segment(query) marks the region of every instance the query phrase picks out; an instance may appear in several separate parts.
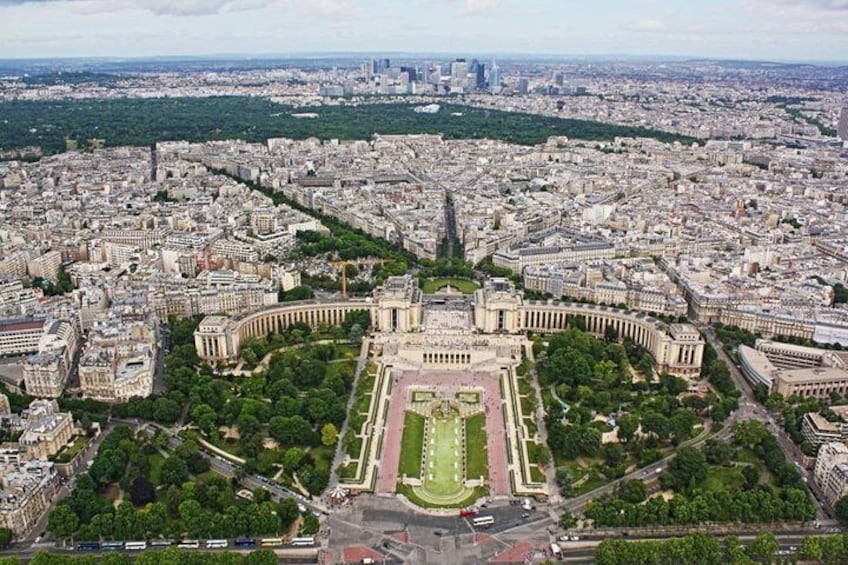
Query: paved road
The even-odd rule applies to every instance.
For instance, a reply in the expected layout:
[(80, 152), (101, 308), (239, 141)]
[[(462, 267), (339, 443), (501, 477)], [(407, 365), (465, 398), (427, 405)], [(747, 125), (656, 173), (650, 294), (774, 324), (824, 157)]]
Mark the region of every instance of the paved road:
[[(563, 552), (563, 560), (573, 563), (589, 563), (593, 561), (595, 548), (604, 540), (582, 540), (577, 542), (558, 542)], [(801, 546), (805, 537), (816, 534), (792, 532), (773, 532), (778, 539), (781, 555), (789, 556), (794, 555)], [(738, 536), (743, 545), (748, 546), (755, 540), (757, 534), (742, 534)], [(630, 538), (630, 541), (644, 541), (653, 540), (658, 541), (663, 539), (655, 536), (650, 538)]]
[[(551, 506), (560, 511), (566, 509), (574, 513), (582, 512), (591, 500), (605, 494), (611, 493), (621, 483), (631, 480), (642, 480), (654, 477), (664, 471), (676, 454), (672, 454), (649, 465), (636, 470), (620, 478), (582, 495), (564, 500), (561, 504)], [(711, 438), (711, 427), (708, 423), (699, 435), (683, 443), (679, 447), (691, 446), (698, 447), (710, 439), (729, 439), (730, 435), (729, 426), (725, 427)]]
[[(276, 501), (283, 499), (293, 499), (311, 511), (322, 516), (327, 513), (327, 508), (319, 500), (308, 498), (302, 495), (259, 475), (245, 474), (240, 480), (241, 484), (251, 490), (261, 487), (268, 491), (272, 499)], [(239, 466), (208, 452), (199, 446), (200, 453), (209, 461), (210, 469), (217, 473), (229, 478), (236, 476)], [(171, 450), (175, 449), (185, 441), (172, 430), (156, 426), (161, 429), (165, 429), (169, 434), (169, 440), (168, 445)]]
[[(367, 358), (367, 353), (369, 348), (370, 338), (364, 337), (362, 346), (355, 371), (354, 379), (346, 408), (346, 416), (341, 429), (338, 435), (339, 441), (337, 442), (336, 451), (331, 469), (331, 474), (328, 488), (331, 492), (339, 483), (338, 470), (345, 456), (346, 452), (343, 440), (347, 432), (351, 418), (351, 414), (356, 398), (356, 392), (365, 369)], [(356, 429), (356, 434), (360, 431)], [(366, 354), (363, 355), (363, 350)], [(368, 456), (366, 453), (366, 460)]]
[[(797, 462), (800, 454), (797, 448), (762, 407), (754, 400), (753, 391), (745, 378), (724, 350), (713, 330), (710, 326), (698, 325), (708, 342), (715, 348), (719, 356), (728, 366), (732, 376), (742, 394), (739, 401), (739, 408), (725, 421), (722, 429), (711, 439), (729, 440), (731, 436), (730, 429), (734, 422), (753, 418), (764, 422), (777, 438), (780, 445), (787, 457), (796, 464), (800, 473), (806, 479), (805, 483), (817, 505), (818, 519), (823, 522), (829, 518), (820, 499), (811, 488), (812, 480), (810, 473)], [(567, 509), (574, 513), (582, 512), (590, 500), (611, 492), (622, 482), (635, 479), (645, 479), (664, 471), (674, 454), (630, 473), (619, 479), (580, 496), (568, 499), (561, 504), (551, 506), (555, 510)], [(708, 427), (701, 434), (681, 445), (698, 447), (710, 439)]]
[[(726, 363), (737, 386), (742, 393), (740, 400), (740, 411), (743, 407), (747, 407), (748, 418), (752, 418), (762, 421), (776, 438), (781, 448), (788, 459), (793, 462), (804, 480), (807, 490), (816, 504), (817, 510), (817, 518), (821, 521), (826, 520), (832, 517), (831, 510), (827, 505), (814, 483), (812, 473), (800, 464), (802, 453), (773, 418), (755, 399), (751, 385), (727, 353), (712, 327), (704, 324), (697, 324), (702, 334), (718, 353), (720, 359)], [(734, 420), (745, 418), (737, 416)]]

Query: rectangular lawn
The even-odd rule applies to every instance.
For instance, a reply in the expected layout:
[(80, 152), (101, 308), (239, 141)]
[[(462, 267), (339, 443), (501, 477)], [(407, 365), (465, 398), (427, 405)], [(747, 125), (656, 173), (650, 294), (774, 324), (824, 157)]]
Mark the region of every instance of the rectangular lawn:
[(488, 477), (488, 459), (485, 424), (485, 413), (478, 413), (466, 419), (466, 479), (476, 479), (481, 476)]
[(462, 490), (462, 471), (461, 420), (457, 417), (447, 419), (431, 418), (430, 436), (426, 461), (427, 465), (426, 471), (427, 475), (424, 479), (427, 491), (437, 495), (445, 495), (454, 494)]
[(420, 472), (422, 456), (425, 418), (417, 413), (407, 411), (404, 416), (404, 427), (402, 437), (400, 458), (398, 472), (399, 477), (405, 475), (412, 478), (420, 478)]

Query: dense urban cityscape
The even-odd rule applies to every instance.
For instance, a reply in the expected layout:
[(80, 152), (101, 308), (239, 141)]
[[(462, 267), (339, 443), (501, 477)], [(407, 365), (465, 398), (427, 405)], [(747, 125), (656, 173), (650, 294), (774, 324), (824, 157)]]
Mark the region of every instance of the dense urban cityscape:
[[(294, 56), (23, 58), (0, 59), (0, 564), (343, 563), (848, 563), (848, 88), (848, 67), (837, 63), (777, 62), (702, 56), (553, 56), (387, 52), (329, 54)], [(141, 2), (153, 17), (204, 18), (196, 13)], [(255, 8), (232, 0), (214, 9), (236, 17)], [(19, 15), (41, 3), (15, 2), (2, 9)], [(479, 3), (463, 1), (469, 18)]]

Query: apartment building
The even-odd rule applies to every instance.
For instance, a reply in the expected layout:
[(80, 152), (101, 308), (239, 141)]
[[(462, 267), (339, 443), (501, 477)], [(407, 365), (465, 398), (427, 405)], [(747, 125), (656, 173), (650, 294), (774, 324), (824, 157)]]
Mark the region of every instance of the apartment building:
[(814, 479), (821, 489), (827, 502), (833, 506), (839, 499), (848, 494), (848, 448), (843, 442), (823, 444), (819, 450), (814, 471)]
[(0, 470), (0, 527), (11, 530), (15, 538), (23, 538), (29, 534), (42, 516), (50, 507), (50, 503), (58, 488), (56, 471), (52, 462), (42, 461), (29, 461), (4, 464)]
[(53, 400), (33, 400), (28, 408), (22, 412), (21, 417), (25, 424), (23, 431), (19, 439), (19, 444), (26, 449), (28, 457), (35, 459), (46, 459), (55, 455), (70, 441), (74, 433), (73, 419), (71, 414), (60, 412), (57, 402)]

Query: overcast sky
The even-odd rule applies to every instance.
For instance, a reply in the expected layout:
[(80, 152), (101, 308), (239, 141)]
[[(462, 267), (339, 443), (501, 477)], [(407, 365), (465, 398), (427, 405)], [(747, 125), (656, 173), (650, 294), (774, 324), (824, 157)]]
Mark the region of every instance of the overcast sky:
[(308, 52), (396, 52), (493, 53), (680, 55), (746, 59), (848, 61), (848, 0), (0, 0), (0, 58), (12, 57), (198, 55), (220, 53), (290, 54)]

